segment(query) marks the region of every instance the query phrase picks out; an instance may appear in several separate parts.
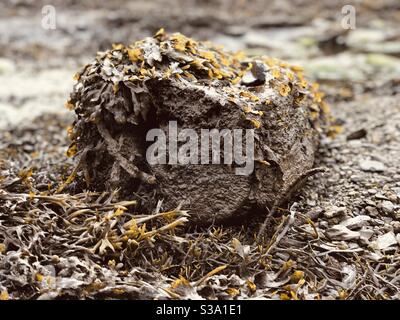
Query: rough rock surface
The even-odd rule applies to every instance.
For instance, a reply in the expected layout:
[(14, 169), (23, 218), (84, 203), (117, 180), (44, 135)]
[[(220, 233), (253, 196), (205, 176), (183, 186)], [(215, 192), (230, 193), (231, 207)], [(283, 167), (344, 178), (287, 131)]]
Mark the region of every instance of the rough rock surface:
[[(191, 214), (192, 221), (201, 224), (224, 221), (279, 204), (297, 189), (313, 165), (320, 134), (327, 119), (328, 109), (317, 86), (308, 84), (300, 68), (269, 57), (248, 58), (241, 53), (232, 54), (221, 50), (213, 44), (195, 41), (180, 34), (167, 35), (161, 29), (156, 35), (137, 42), (130, 46), (114, 45), (113, 49), (99, 54), (94, 62), (88, 65), (76, 76), (78, 80), (68, 104), (78, 114), (71, 135), (73, 142), (70, 148), (70, 154), (77, 154), (79, 168), (90, 187), (99, 190), (119, 187), (123, 196), (137, 194), (148, 203), (163, 198), (166, 209), (172, 209), (183, 202)], [(236, 175), (233, 164), (185, 165), (149, 164), (145, 158), (147, 146), (146, 134), (149, 129), (161, 128), (168, 137), (168, 125), (171, 120), (177, 121), (178, 129), (193, 129), (200, 135), (200, 129), (255, 129), (255, 168), (251, 175)]]

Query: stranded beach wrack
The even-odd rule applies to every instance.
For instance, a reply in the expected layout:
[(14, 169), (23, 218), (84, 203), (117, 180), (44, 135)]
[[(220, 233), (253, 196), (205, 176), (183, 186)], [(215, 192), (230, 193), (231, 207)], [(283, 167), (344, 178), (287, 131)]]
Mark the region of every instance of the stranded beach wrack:
[[(119, 197), (139, 199), (143, 210), (150, 210), (162, 199), (164, 208), (172, 209), (181, 204), (190, 212), (190, 221), (197, 224), (209, 224), (215, 222), (232, 222), (251, 213), (263, 212), (287, 200), (300, 186), (312, 167), (320, 136), (331, 133), (329, 109), (316, 85), (307, 82), (300, 67), (269, 57), (247, 57), (243, 52), (231, 53), (209, 42), (198, 42), (179, 33), (168, 34), (162, 28), (155, 35), (129, 45), (115, 44), (111, 50), (98, 53), (94, 61), (87, 65), (75, 77), (77, 82), (66, 105), (76, 113), (76, 119), (69, 131), (72, 142), (67, 154), (76, 157), (77, 166), (68, 182), (76, 178), (84, 181), (90, 190), (107, 190), (119, 188)], [(184, 164), (171, 161), (171, 151), (166, 162), (147, 161), (146, 152), (152, 142), (145, 139), (150, 129), (159, 129), (172, 142), (170, 123), (175, 124), (176, 133), (188, 128), (200, 137), (203, 129), (231, 132), (240, 129), (253, 131), (252, 165), (254, 169), (246, 174), (237, 174), (237, 169), (246, 163), (224, 161), (223, 147), (217, 156), (210, 151), (210, 159), (221, 158), (220, 163), (199, 164), (195, 161)], [(248, 139), (241, 140), (244, 157)], [(195, 147), (200, 147), (200, 139), (195, 141)], [(178, 147), (186, 142), (178, 139)], [(227, 140), (221, 136), (221, 145)]]

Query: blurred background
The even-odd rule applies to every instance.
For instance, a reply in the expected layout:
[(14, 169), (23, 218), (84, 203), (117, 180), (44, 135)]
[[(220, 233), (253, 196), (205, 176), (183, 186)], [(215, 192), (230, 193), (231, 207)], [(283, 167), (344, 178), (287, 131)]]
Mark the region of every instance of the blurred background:
[[(200, 40), (211, 40), (231, 50), (243, 50), (249, 54), (273, 56), (303, 65), (310, 77), (321, 82), (331, 102), (353, 99), (354, 95), (373, 90), (387, 94), (397, 93), (400, 71), (400, 0), (365, 1), (259, 0), (173, 0), (133, 1), (115, 0), (111, 1), (39, 0), (7, 0), (0, 3), (0, 115), (0, 128), (16, 124), (45, 112), (66, 112), (63, 107), (73, 84), (72, 77), (79, 68), (94, 58), (96, 51), (109, 49), (112, 43), (129, 43), (155, 33), (162, 26), (169, 32), (180, 32)], [(348, 5), (354, 9), (354, 19), (349, 19)]]

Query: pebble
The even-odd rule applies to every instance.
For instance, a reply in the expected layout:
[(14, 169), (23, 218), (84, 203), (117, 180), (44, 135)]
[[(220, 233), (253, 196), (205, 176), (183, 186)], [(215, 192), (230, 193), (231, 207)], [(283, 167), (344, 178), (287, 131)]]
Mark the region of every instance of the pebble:
[(385, 170), (385, 166), (382, 162), (371, 160), (363, 160), (359, 162), (359, 165), (362, 171), (371, 172), (382, 172)]
[(366, 241), (367, 241), (373, 236), (374, 232), (374, 231), (368, 228), (364, 227), (361, 227), (363, 228), (359, 231), (360, 235), (360, 238)]
[(248, 30), (248, 28), (241, 26), (237, 25), (233, 25), (224, 29), (224, 33), (231, 36), (235, 37), (239, 37), (245, 34)]
[(371, 245), (372, 247), (379, 250), (383, 250), (389, 248), (389, 247), (394, 245), (397, 244), (397, 240), (396, 237), (393, 232), (389, 232), (387, 233), (382, 235), (378, 237), (376, 241), (374, 241)]
[(265, 69), (264, 65), (256, 62), (254, 62), (250, 71), (246, 72), (242, 78), (241, 83), (248, 86), (257, 86), (265, 83), (266, 79), (265, 73)]
[(385, 224), (384, 220), (383, 222), (381, 218), (376, 218), (371, 221), (372, 223), (373, 221), (373, 225), (376, 226), (384, 226)]
[(376, 206), (375, 202), (369, 199), (365, 199), (364, 202), (369, 206)]
[(356, 131), (354, 131), (348, 135), (346, 136), (347, 140), (354, 140), (364, 138), (367, 134), (367, 130), (363, 128)]
[(392, 214), (393, 213), (395, 208), (394, 204), (390, 201), (382, 201), (381, 206), (382, 210), (386, 213), (388, 214)]
[(333, 240), (337, 240), (342, 241), (342, 240), (346, 241), (360, 238), (360, 233), (355, 231), (353, 231), (342, 225), (336, 225), (332, 227), (325, 231), (325, 235), (331, 239)]
[(346, 211), (346, 207), (342, 207), (333, 206), (329, 207), (328, 207), (324, 213), (324, 216), (329, 219), (337, 216), (344, 215)]
[(341, 222), (340, 225), (344, 226), (352, 230), (360, 228), (368, 224), (368, 220), (369, 222), (371, 219), (371, 217), (367, 215), (360, 215), (352, 218), (349, 218)]
[(375, 196), (376, 199), (379, 200), (390, 200), (382, 193), (377, 193)]
[(369, 216), (376, 217), (380, 214), (379, 213), (378, 211), (375, 207), (371, 206), (367, 206), (366, 208), (365, 206), (365, 209)]
[(316, 208), (312, 208), (308, 213), (308, 216), (311, 220), (316, 221), (320, 216), (323, 210), (321, 208), (317, 207)]
[(394, 233), (400, 233), (400, 221), (393, 221), (389, 223), (391, 224), (390, 225), (393, 227)]
[(395, 187), (391, 189), (396, 193), (398, 199), (400, 199), (400, 188), (399, 187)]
[(356, 183), (361, 182), (363, 179), (361, 176), (353, 175), (350, 177), (350, 181)]

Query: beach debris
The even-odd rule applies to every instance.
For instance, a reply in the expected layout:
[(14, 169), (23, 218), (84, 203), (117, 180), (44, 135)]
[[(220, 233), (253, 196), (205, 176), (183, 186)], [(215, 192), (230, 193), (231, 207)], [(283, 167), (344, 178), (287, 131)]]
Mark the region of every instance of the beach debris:
[[(62, 193), (57, 193), (58, 185), (66, 179), (74, 168), (74, 162), (65, 158), (62, 151), (69, 144), (61, 129), (68, 124), (67, 118), (57, 122), (55, 116), (47, 116), (15, 129), (12, 135), (0, 133), (2, 137), (0, 184), (0, 289), (1, 299), (244, 299), (350, 299), (370, 297), (384, 298), (380, 291), (388, 292), (391, 298), (396, 298), (399, 284), (396, 274), (397, 262), (391, 261), (396, 244), (391, 245), (383, 252), (370, 246), (369, 240), (386, 228), (384, 223), (370, 220), (371, 226), (362, 226), (359, 239), (347, 236), (351, 240), (343, 240), (343, 234), (333, 239), (326, 237), (329, 224), (336, 218), (328, 219), (322, 215), (311, 221), (297, 202), (291, 206), (289, 211), (272, 218), (269, 227), (275, 230), (271, 236), (267, 233), (261, 238), (255, 237), (260, 225), (250, 223), (245, 226), (196, 228), (192, 233), (183, 228), (191, 217), (184, 207), (162, 212), (160, 202), (148, 213), (141, 211), (138, 200), (117, 199), (117, 192), (88, 192), (74, 180)], [(361, 286), (353, 290), (354, 278)], [(28, 154), (24, 151), (27, 147), (37, 153)], [(315, 282), (326, 283), (316, 287)], [(384, 261), (386, 266), (380, 269)]]
[(385, 169), (385, 165), (381, 162), (373, 160), (361, 160), (359, 164), (360, 168), (362, 171), (371, 172), (383, 172)]

